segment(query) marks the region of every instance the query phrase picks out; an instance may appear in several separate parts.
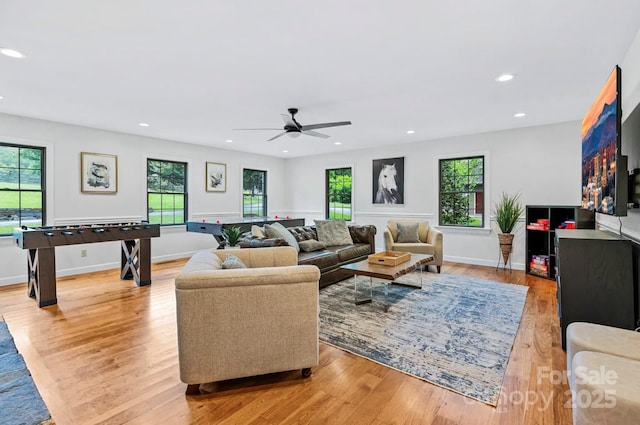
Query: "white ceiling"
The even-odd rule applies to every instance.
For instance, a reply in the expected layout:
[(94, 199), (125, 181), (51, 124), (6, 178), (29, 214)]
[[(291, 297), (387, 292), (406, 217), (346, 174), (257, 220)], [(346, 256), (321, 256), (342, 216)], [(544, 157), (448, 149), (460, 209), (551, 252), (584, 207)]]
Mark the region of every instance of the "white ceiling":
[[(15, 48), (27, 56), (21, 60), (0, 56), (0, 112), (185, 142), (282, 157), (295, 157), (581, 119), (615, 64), (621, 63), (640, 26), (640, 0), (460, 0), (456, 1), (400, 0), (247, 1), (91, 0), (1, 0), (0, 5), (0, 46)], [(266, 143), (278, 131), (233, 131), (234, 128), (284, 126), (280, 116), (288, 107), (299, 107), (298, 121), (302, 124), (348, 120), (354, 125), (321, 130), (332, 138), (285, 137)], [(499, 84), (494, 78), (505, 71), (518, 74), (511, 82)], [(527, 112), (525, 118), (513, 118), (514, 112)], [(151, 124), (148, 128), (138, 126), (139, 121)]]

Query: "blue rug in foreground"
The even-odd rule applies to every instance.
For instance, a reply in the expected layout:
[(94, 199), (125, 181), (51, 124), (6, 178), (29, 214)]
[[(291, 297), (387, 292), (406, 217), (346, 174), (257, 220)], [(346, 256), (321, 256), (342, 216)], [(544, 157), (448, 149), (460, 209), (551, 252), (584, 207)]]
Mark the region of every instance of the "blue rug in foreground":
[[(385, 298), (383, 281), (374, 279), (373, 303), (354, 305), (354, 282), (351, 278), (320, 290), (320, 340), (329, 344), (493, 406), (497, 405), (508, 361), (524, 308), (528, 287), (472, 278), (460, 275), (423, 273), (423, 290), (389, 284), (387, 302), (388, 312), (384, 312)], [(414, 272), (400, 278), (398, 282), (420, 285), (420, 272)], [(359, 288), (368, 284), (368, 278), (359, 278)]]
[(39, 393), (22, 357), (18, 352), (6, 324), (0, 315), (0, 422), (4, 425), (37, 425), (42, 424), (53, 425), (50, 414)]

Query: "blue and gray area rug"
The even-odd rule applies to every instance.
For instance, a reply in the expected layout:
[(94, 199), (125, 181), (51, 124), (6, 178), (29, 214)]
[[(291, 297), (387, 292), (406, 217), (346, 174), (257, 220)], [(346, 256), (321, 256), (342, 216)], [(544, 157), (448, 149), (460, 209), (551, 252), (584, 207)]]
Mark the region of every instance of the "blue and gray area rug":
[[(422, 379), (493, 406), (497, 405), (506, 368), (521, 318), (528, 290), (526, 286), (508, 284), (456, 275), (423, 273), (423, 290), (389, 284), (387, 301), (388, 313), (384, 311), (385, 301), (384, 284), (379, 280), (374, 279), (373, 303), (355, 305), (353, 277), (320, 290), (320, 340), (329, 344)], [(397, 280), (408, 284), (419, 285), (420, 273), (414, 272)], [(359, 284), (368, 282), (368, 278), (359, 278)]]
[(37, 425), (42, 424), (53, 425), (50, 414), (37, 389), (22, 357), (18, 352), (5, 322), (0, 315), (0, 423), (4, 425)]

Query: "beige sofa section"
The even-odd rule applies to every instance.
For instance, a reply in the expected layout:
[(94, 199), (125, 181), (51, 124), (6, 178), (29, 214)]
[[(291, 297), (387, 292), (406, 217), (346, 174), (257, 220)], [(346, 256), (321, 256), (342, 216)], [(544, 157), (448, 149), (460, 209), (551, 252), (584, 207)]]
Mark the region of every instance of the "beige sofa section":
[[(310, 375), (310, 368), (318, 365), (318, 284), (320, 273), (316, 266), (297, 266), (297, 251), (291, 247), (203, 251), (195, 253), (175, 280), (180, 379), (188, 385), (187, 392), (194, 392), (199, 384), (302, 368), (304, 377)], [(218, 269), (214, 255), (224, 260), (229, 252), (235, 255), (249, 268), (243, 269)]]

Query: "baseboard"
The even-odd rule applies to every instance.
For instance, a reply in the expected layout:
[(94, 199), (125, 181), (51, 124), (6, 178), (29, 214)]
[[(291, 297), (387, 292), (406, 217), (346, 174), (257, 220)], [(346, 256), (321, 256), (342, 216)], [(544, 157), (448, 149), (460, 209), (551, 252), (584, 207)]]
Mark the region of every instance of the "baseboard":
[[(120, 268), (120, 262), (110, 262), (108, 263), (96, 264), (92, 265), (62, 269), (56, 269), (56, 277), (62, 277), (75, 275)], [(151, 261), (152, 263), (168, 261), (191, 257), (196, 251), (191, 251), (187, 252), (177, 253), (167, 255), (157, 256), (153, 256)], [(26, 269), (24, 275), (23, 275), (0, 278), (0, 286), (5, 286), (22, 283), (26, 283)]]
[[(502, 268), (504, 264), (503, 263), (502, 258), (500, 258), (500, 263), (498, 263), (498, 259), (494, 260), (489, 260), (473, 258), (452, 256), (444, 256), (444, 261), (448, 261), (457, 263), (477, 265), (483, 266), (494, 267), (498, 267)], [(525, 270), (525, 264), (521, 263), (513, 262), (510, 267), (515, 270)], [(508, 269), (509, 264), (507, 264)]]

